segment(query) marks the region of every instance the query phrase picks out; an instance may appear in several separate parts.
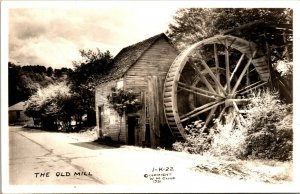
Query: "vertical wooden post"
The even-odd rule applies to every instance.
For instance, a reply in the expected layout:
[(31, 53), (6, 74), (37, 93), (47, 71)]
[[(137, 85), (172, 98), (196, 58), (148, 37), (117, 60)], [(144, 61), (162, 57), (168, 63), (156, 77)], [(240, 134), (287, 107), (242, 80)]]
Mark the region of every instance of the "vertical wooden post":
[(282, 35), (283, 37), (283, 41), (285, 46), (284, 47), (284, 54), (288, 61), (290, 61), (289, 50), (288, 49), (288, 45), (286, 44), (287, 42), (286, 34), (284, 30)]
[[(125, 143), (127, 146), (128, 142), (128, 119), (126, 114), (124, 113), (126, 112), (123, 112), (123, 116), (121, 117), (120, 118), (120, 133), (119, 131), (118, 141), (120, 141), (120, 137), (122, 130), (122, 126), (123, 124), (125, 128), (124, 132), (125, 130)], [(124, 118), (124, 122), (123, 120)]]
[(146, 125), (146, 106), (147, 106), (145, 98), (146, 96), (145, 97), (145, 93), (143, 90), (141, 93), (141, 101), (142, 107), (140, 117), (140, 124), (139, 127), (140, 125), (139, 141), (138, 143), (141, 147), (142, 145), (145, 140), (146, 128), (145, 123)]
[(266, 30), (264, 30), (265, 46), (267, 58), (267, 62), (270, 72), (270, 87), (273, 88), (274, 88), (274, 73), (273, 68), (271, 62), (271, 56), (270, 52), (271, 53), (269, 44), (268, 43), (266, 35), (267, 36), (266, 32), (267, 34)]
[(159, 110), (163, 107), (159, 107), (159, 90), (160, 90), (157, 76), (149, 76), (148, 79), (148, 88), (149, 104), (148, 108), (149, 106), (150, 130), (150, 134), (151, 146), (152, 148), (156, 148), (159, 144), (160, 128), (160, 112)]
[(164, 81), (163, 77), (158, 77), (158, 83), (157, 87), (158, 93), (158, 101), (157, 105), (159, 106), (157, 106), (159, 113), (159, 118), (160, 116), (159, 124), (162, 125), (166, 124), (166, 121), (165, 117), (164, 112), (163, 106), (164, 108), (163, 97), (163, 93)]

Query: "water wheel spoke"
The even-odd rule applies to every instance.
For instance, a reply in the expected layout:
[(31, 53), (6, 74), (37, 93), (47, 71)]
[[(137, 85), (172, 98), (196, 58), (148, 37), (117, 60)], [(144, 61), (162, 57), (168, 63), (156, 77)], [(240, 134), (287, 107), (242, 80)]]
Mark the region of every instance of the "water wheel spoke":
[(246, 124), (246, 122), (244, 118), (240, 113), (241, 113), (236, 103), (236, 102), (233, 101), (233, 105), (236, 112), (239, 116), (241, 120), (243, 123), (244, 124)]
[(250, 84), (250, 72), (248, 67), (246, 74), (246, 85), (249, 86)]
[(240, 130), (243, 130), (243, 127), (240, 120), (240, 117), (235, 117), (236, 125)]
[(213, 107), (215, 108), (211, 109), (209, 114), (206, 118), (205, 122), (205, 126), (207, 126), (213, 117), (213, 116), (215, 113), (218, 107)]
[(230, 107), (228, 108), (228, 112), (229, 112), (227, 117), (225, 121), (225, 125), (227, 125), (227, 127), (230, 127), (230, 132), (234, 127), (234, 123), (236, 119), (237, 114), (236, 113), (236, 112), (232, 110), (232, 107)]
[[(242, 80), (242, 79), (244, 76), (252, 61), (252, 58), (253, 57), (249, 58), (247, 63), (241, 73), (233, 89), (232, 88), (232, 93), (233, 95), (236, 91)], [(254, 53), (253, 56), (255, 53), (254, 51)]]
[(226, 80), (227, 90), (229, 94), (231, 92), (230, 79), (230, 75), (229, 60), (229, 51), (228, 42), (226, 38), (225, 43), (225, 57), (226, 73)]
[(227, 107), (225, 106), (224, 106), (219, 115), (217, 119), (218, 120), (220, 120), (224, 114)]
[[(216, 73), (216, 77), (218, 81), (219, 83), (220, 81), (219, 62), (217, 51), (217, 46), (218, 45), (214, 44), (214, 55), (215, 63)], [(216, 88), (217, 92), (220, 92), (220, 89), (218, 85), (216, 85)]]
[(223, 87), (220, 83), (216, 76), (215, 74), (214, 76), (214, 74), (210, 68), (207, 64), (203, 59), (200, 59), (202, 64), (208, 72), (211, 77), (214, 81), (218, 87), (223, 93), (224, 94), (226, 95), (227, 94)]
[(241, 89), (236, 92), (239, 93), (240, 93), (252, 87), (256, 87), (255, 86), (260, 84), (265, 82), (260, 80), (252, 84)]
[(211, 102), (201, 106), (181, 116), (180, 117), (180, 121), (183, 122), (192, 118), (199, 115), (200, 114), (210, 110), (224, 103), (224, 101), (220, 102), (221, 101), (214, 101), (216, 102)]
[[(233, 71), (230, 76), (229, 83), (230, 84), (233, 79), (235, 74), (241, 63), (245, 55), (244, 52), (239, 59)], [(227, 84), (224, 86), (225, 90), (227, 89)]]
[(263, 86), (267, 84), (267, 82), (262, 82), (264, 83), (261, 83), (255, 86), (251, 87), (250, 87), (247, 89), (239, 93), (239, 94), (244, 95), (244, 94), (249, 92), (253, 90)]
[(240, 58), (235, 67), (235, 68), (232, 73), (230, 79), (231, 82), (234, 76), (242, 61), (245, 55), (244, 53), (243, 53)]
[(215, 93), (210, 92), (196, 87), (195, 86), (191, 86), (181, 82), (178, 82), (178, 88), (185, 90), (198, 95), (209, 98), (214, 99), (216, 99), (216, 96), (224, 98), (224, 97), (219, 95)]
[(202, 75), (201, 71), (198, 66), (193, 63), (191, 63), (191, 65), (200, 77), (201, 79), (209, 90), (211, 92), (216, 93), (216, 92), (213, 88), (212, 86), (205, 77), (206, 76)]

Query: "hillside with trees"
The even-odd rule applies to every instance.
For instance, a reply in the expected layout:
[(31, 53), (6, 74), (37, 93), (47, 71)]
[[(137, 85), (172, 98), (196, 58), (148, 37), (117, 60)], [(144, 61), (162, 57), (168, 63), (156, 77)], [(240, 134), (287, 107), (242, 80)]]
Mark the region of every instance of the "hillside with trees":
[(43, 128), (51, 130), (57, 130), (57, 129), (66, 131), (75, 130), (71, 126), (71, 121), (76, 120), (76, 130), (79, 130), (83, 122), (82, 120), (84, 115), (87, 120), (85, 124), (88, 126), (92, 126), (96, 125), (95, 118), (94, 102), (95, 98), (95, 87), (101, 78), (110, 68), (112, 57), (109, 51), (103, 52), (96, 48), (96, 51), (90, 50), (81, 50), (79, 51), (82, 57), (80, 61), (73, 61), (74, 69), (65, 68), (57, 69), (50, 67), (47, 68), (41, 65), (29, 66), (25, 66), (21, 67), (11, 63), (9, 63), (9, 93), (10, 105), (21, 101), (28, 100), (27, 107), (25, 112), (28, 116), (33, 117), (36, 121), (40, 122)]
[(67, 74), (73, 70), (66, 68), (58, 69), (54, 69), (51, 67), (47, 68), (41, 65), (34, 65), (18, 66), (13, 63), (9, 62), (8, 65), (9, 70), (8, 73), (9, 78), (8, 82), (9, 86), (9, 106), (10, 106), (21, 101), (29, 100), (30, 96), (37, 92), (38, 88), (43, 88), (51, 84), (67, 79)]

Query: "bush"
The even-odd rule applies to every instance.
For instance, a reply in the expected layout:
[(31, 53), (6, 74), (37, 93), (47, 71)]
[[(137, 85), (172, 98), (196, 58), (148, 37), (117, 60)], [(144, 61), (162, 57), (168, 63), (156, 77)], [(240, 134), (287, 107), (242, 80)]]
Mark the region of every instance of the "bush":
[(248, 111), (245, 118), (246, 122), (245, 126), (234, 127), (229, 124), (222, 125), (217, 121), (215, 121), (215, 125), (211, 128), (209, 134), (203, 133), (204, 129), (204, 123), (201, 121), (197, 121), (187, 126), (186, 125), (187, 138), (185, 142), (177, 142), (173, 144), (173, 149), (186, 152), (200, 154), (207, 152), (216, 156), (227, 156), (239, 158), (264, 159), (274, 159), (283, 161), (292, 159), (293, 138), (292, 123), (292, 106), (285, 104), (280, 101), (277, 93), (273, 93), (268, 90), (266, 91), (261, 91), (254, 95), (251, 102), (247, 107)]
[(221, 125), (217, 120), (214, 129), (215, 132), (211, 146), (209, 150), (210, 154), (214, 155), (215, 156), (227, 156), (240, 158), (244, 155), (245, 149), (245, 140), (247, 131), (246, 128), (242, 128), (242, 127), (239, 128), (230, 124)]
[(282, 160), (283, 161), (292, 159), (293, 138), (292, 121), (292, 106), (285, 104), (280, 101), (277, 93), (273, 93), (267, 90), (268, 91), (260, 92), (254, 96), (251, 104), (248, 105), (249, 112), (246, 119), (248, 127), (246, 142), (246, 150), (245, 155), (249, 158), (272, 159)]
[(199, 120), (199, 121), (192, 122), (191, 124), (186, 126), (185, 129), (187, 134), (187, 138), (185, 142), (175, 142), (173, 145), (173, 149), (177, 151), (182, 151), (194, 154), (201, 154), (209, 149), (211, 142), (212, 136), (208, 134), (203, 132), (205, 130), (203, 121)]

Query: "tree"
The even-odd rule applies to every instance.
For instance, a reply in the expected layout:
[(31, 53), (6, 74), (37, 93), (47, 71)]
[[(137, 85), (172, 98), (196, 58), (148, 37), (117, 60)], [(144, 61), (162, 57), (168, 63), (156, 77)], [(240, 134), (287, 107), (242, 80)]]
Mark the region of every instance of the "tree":
[(27, 102), (25, 113), (26, 115), (40, 120), (43, 128), (52, 130), (56, 129), (61, 126), (66, 130), (70, 129), (71, 118), (74, 114), (76, 112), (72, 94), (69, 85), (67, 85), (65, 81), (57, 84), (52, 84), (42, 89), (38, 89), (38, 91), (33, 95), (30, 98)]
[(95, 124), (94, 103), (95, 105), (95, 87), (100, 79), (109, 72), (111, 68), (112, 60), (112, 56), (109, 51), (101, 52), (97, 47), (96, 51), (90, 50), (81, 50), (79, 51), (82, 57), (82, 60), (72, 62), (75, 68), (73, 72), (69, 72), (69, 79), (71, 87), (71, 90), (75, 93), (78, 98), (76, 98), (77, 112), (83, 114), (94, 115), (92, 120), (88, 116), (88, 121), (90, 121), (89, 125)]
[(169, 23), (169, 28), (167, 34), (175, 44), (178, 48), (182, 50), (188, 46), (194, 43), (215, 35), (225, 30), (231, 29), (247, 23), (259, 20), (265, 21), (271, 23), (292, 23), (292, 9), (276, 8), (260, 9), (240, 8), (236, 9), (230, 8), (215, 9), (211, 8), (189, 8), (187, 9), (179, 9), (173, 18), (173, 22)]
[(47, 76), (50, 77), (52, 76), (53, 72), (53, 68), (52, 67), (48, 67), (46, 73), (47, 71)]
[(97, 47), (96, 51), (90, 50), (91, 49), (85, 50), (81, 50), (79, 51), (81, 55), (82, 59), (83, 60), (77, 61), (73, 61), (73, 64), (75, 68), (73, 72), (71, 72), (70, 77), (72, 84), (76, 87), (80, 86), (82, 84), (94, 83), (98, 80), (104, 75), (108, 73), (112, 66), (111, 67), (112, 58), (113, 58), (109, 51), (103, 52), (102, 52)]

